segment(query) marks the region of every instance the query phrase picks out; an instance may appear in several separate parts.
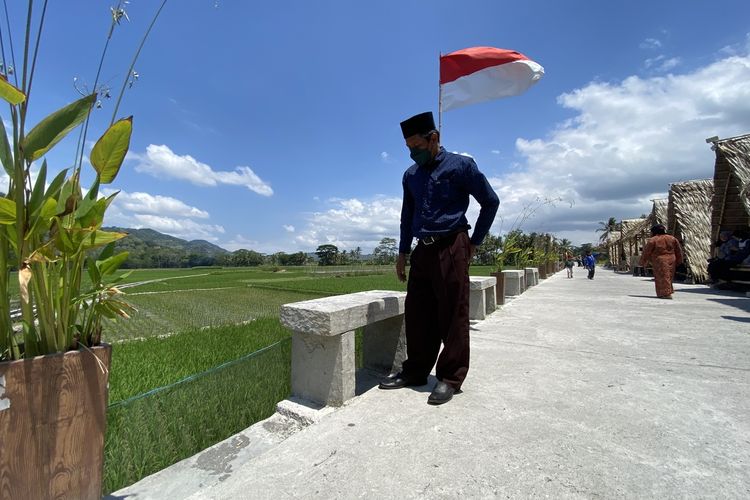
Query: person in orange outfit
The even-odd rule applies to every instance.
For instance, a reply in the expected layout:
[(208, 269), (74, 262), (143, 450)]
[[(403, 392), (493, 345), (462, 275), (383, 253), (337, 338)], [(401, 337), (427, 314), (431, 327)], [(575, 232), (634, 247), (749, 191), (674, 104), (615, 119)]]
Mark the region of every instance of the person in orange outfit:
[(672, 299), (672, 295), (674, 291), (672, 284), (674, 277), (676, 267), (680, 265), (683, 261), (683, 254), (681, 246), (678, 240), (673, 236), (666, 234), (666, 230), (664, 226), (659, 224), (652, 227), (651, 230), (652, 237), (647, 242), (640, 260), (640, 265), (645, 267), (648, 262), (652, 264), (655, 281), (656, 294), (658, 298), (667, 299)]

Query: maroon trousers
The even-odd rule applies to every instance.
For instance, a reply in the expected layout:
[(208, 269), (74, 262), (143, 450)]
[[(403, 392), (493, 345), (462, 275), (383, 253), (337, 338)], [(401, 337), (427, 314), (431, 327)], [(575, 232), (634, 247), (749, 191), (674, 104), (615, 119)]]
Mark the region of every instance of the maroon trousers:
[[(405, 327), (407, 343), (407, 359), (403, 364), (403, 373), (409, 377), (419, 378), (428, 376), (437, 359), (436, 378), (459, 390), (469, 369), (469, 260), (470, 244), (467, 232), (461, 232), (430, 245), (418, 244), (411, 256), (405, 308)], [(441, 342), (444, 348), (440, 353)]]

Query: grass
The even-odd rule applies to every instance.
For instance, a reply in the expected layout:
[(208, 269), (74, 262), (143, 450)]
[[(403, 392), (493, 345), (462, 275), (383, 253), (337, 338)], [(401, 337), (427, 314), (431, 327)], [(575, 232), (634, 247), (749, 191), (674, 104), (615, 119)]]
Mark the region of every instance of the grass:
[(109, 408), (107, 414), (108, 424), (105, 445), (104, 491), (109, 493), (120, 489), (229, 437), (274, 413), (276, 403), (289, 395), (291, 343), (288, 338), (270, 349), (214, 371), (206, 373), (162, 391)]

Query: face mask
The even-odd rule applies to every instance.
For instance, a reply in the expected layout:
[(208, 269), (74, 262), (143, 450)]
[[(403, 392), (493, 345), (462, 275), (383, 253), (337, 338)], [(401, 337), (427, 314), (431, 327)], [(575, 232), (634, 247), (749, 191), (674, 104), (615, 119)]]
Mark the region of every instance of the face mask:
[(416, 148), (410, 148), (410, 157), (416, 164), (420, 166), (424, 166), (430, 162), (431, 158), (431, 154), (428, 149)]

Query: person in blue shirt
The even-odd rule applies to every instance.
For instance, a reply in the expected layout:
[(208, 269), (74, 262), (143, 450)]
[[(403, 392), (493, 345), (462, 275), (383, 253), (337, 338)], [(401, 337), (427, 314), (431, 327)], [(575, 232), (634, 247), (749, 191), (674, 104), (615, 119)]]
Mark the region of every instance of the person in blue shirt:
[[(438, 381), (428, 399), (428, 404), (441, 404), (450, 400), (455, 392), (460, 390), (469, 368), (469, 262), (490, 229), (499, 205), (498, 197), (472, 158), (447, 152), (440, 144), (440, 133), (436, 130), (432, 113), (427, 111), (401, 122), (402, 133), (414, 164), (406, 170), (402, 180), (403, 196), (400, 229), (399, 255), (396, 266), (397, 277), (402, 281), (407, 281), (406, 268), (407, 257), (411, 252), (405, 309), (405, 329), (407, 344), (407, 356), (401, 372), (382, 381), (379, 388), (388, 389), (425, 385), (434, 365)], [(470, 228), (466, 216), (470, 195), (479, 202), (481, 209), (472, 235), (467, 234)], [(412, 253), (411, 248), (414, 237), (419, 241)]]
[(588, 270), (588, 279), (593, 280), (595, 271), (595, 265), (596, 261), (590, 250), (586, 251), (586, 255), (583, 260), (584, 267)]

